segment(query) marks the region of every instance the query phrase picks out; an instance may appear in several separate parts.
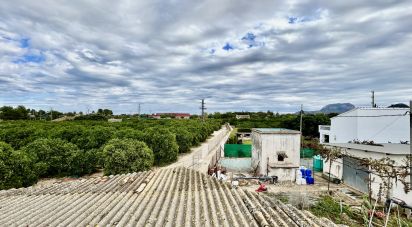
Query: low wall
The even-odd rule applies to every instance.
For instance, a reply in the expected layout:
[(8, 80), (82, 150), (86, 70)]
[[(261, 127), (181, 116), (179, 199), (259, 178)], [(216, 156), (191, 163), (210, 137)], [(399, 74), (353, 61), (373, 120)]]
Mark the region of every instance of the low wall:
[(250, 171), (252, 167), (251, 166), (251, 158), (222, 158), (219, 160), (219, 164), (227, 169), (227, 170), (232, 171)]

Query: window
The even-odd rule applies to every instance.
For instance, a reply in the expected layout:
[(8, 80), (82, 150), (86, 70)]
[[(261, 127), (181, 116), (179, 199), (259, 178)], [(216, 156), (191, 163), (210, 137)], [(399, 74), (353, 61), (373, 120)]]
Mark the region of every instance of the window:
[(280, 151), (282, 152), (277, 152), (277, 159), (279, 162), (283, 162), (285, 159), (286, 158), (288, 157), (284, 151)]

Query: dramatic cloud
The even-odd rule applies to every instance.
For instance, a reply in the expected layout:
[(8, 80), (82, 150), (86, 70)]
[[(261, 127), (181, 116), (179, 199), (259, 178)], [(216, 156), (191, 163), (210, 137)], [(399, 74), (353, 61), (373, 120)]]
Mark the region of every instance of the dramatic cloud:
[(83, 111), (87, 109), (110, 108), (117, 113), (136, 113), (138, 103), (142, 103), (143, 112), (179, 111), (197, 113), (199, 109), (200, 99), (205, 98), (209, 112), (238, 110), (295, 112), (302, 102), (309, 110), (318, 109), (324, 105), (337, 102), (350, 102), (356, 105), (368, 105), (370, 92), (375, 89), (378, 104), (383, 106), (398, 102), (406, 102), (412, 98), (412, 77), (411, 73), (412, 45), (412, 4), (408, 1), (309, 1), (217, 1), (128, 1), (29, 1), (14, 0), (0, 2), (0, 105), (15, 105), (22, 104), (32, 108), (53, 109), (64, 111)]

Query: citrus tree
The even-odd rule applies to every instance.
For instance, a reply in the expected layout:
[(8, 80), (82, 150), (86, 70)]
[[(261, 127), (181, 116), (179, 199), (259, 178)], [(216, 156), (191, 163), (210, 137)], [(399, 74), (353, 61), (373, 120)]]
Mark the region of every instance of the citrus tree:
[(112, 139), (105, 145), (103, 150), (104, 166), (104, 171), (105, 175), (117, 174), (142, 171), (149, 169), (153, 165), (154, 159), (153, 151), (143, 142), (131, 139)]

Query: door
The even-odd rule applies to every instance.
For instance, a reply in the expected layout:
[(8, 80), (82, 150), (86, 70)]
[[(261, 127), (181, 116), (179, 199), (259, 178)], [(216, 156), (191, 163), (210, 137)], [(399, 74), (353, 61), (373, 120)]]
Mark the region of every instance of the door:
[(368, 184), (369, 174), (367, 171), (367, 167), (361, 166), (359, 160), (349, 157), (343, 157), (343, 182), (347, 185), (352, 187), (362, 192), (367, 193), (368, 193)]

